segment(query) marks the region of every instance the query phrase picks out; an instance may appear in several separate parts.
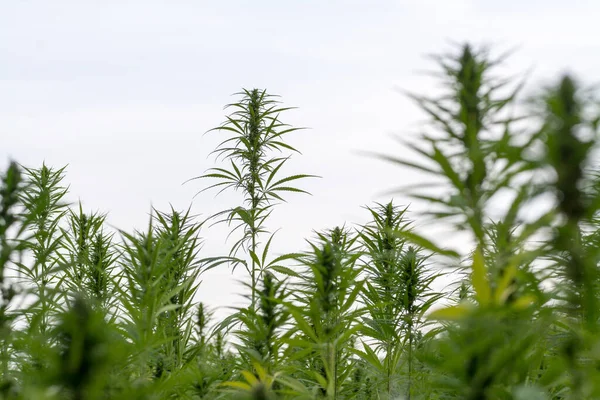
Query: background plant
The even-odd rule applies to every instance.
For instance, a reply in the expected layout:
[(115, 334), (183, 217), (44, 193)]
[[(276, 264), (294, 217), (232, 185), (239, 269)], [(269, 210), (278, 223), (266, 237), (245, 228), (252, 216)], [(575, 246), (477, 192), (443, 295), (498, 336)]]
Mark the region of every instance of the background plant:
[[(396, 206), (391, 201), (386, 204), (379, 204), (374, 208), (366, 207), (372, 217), (372, 221), (363, 227), (358, 235), (366, 253), (365, 270), (367, 274), (365, 289), (362, 296), (367, 311), (363, 321), (364, 327), (361, 332), (373, 341), (373, 346), (363, 343), (364, 351), (356, 352), (377, 370), (376, 378), (380, 381), (385, 398), (394, 398), (404, 392), (407, 398), (411, 397), (414, 375), (414, 363), (413, 350), (424, 321), (423, 314), (442, 296), (433, 291), (431, 284), (440, 274), (429, 271), (426, 265), (427, 259), (420, 251), (409, 245), (401, 235), (411, 229), (406, 217), (407, 209)], [(383, 361), (378, 355), (383, 353)]]

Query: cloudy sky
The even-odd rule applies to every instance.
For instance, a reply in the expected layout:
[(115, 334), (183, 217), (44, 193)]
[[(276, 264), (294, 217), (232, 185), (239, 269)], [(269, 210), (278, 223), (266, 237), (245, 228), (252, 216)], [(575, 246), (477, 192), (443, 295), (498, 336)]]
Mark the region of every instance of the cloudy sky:
[[(424, 93), (435, 91), (435, 81), (419, 73), (433, 65), (423, 56), (452, 49), (450, 43), (464, 41), (492, 45), (500, 51), (515, 47), (519, 48), (509, 61), (511, 74), (533, 69), (530, 90), (563, 71), (572, 71), (588, 83), (596, 83), (600, 69), (600, 3), (594, 0), (480, 0), (328, 1), (82, 0), (1, 0), (0, 5), (0, 154), (2, 169), (11, 158), (31, 167), (45, 162), (56, 167), (67, 165), (70, 201), (81, 200), (87, 209), (109, 212), (109, 223), (118, 229), (144, 228), (151, 205), (163, 209), (172, 204), (205, 216), (232, 204), (236, 196), (215, 197), (211, 192), (192, 198), (202, 186), (199, 182), (182, 185), (184, 181), (199, 174), (214, 164), (208, 153), (215, 148), (219, 134), (202, 134), (223, 121), (223, 107), (240, 88), (263, 88), (280, 95), (287, 105), (300, 107), (285, 118), (286, 122), (311, 128), (291, 136), (289, 141), (304, 153), (291, 161), (289, 172), (314, 173), (323, 176), (304, 185), (314, 196), (294, 196), (273, 215), (270, 226), (280, 230), (276, 252), (301, 249), (312, 231), (345, 223), (363, 223), (367, 216), (361, 206), (376, 201), (387, 201), (386, 190), (417, 179), (411, 172), (356, 154), (360, 149), (398, 154), (404, 150), (391, 137), (413, 135), (421, 116), (416, 108), (399, 93), (398, 88)], [(205, 273), (198, 298), (218, 307), (233, 303), (241, 289), (233, 283), (245, 275), (222, 269)], [(206, 256), (226, 252), (225, 228), (204, 229)], [(401, 194), (395, 195), (399, 202), (407, 202)]]

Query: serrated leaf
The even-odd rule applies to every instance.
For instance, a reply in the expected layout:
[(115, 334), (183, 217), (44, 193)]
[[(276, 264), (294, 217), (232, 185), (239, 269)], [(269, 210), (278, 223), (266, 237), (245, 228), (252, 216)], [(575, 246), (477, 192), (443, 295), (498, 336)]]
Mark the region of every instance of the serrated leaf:
[(299, 278), (300, 276), (299, 274), (287, 267), (278, 265), (272, 265), (274, 266), (269, 266), (268, 268), (285, 275)]

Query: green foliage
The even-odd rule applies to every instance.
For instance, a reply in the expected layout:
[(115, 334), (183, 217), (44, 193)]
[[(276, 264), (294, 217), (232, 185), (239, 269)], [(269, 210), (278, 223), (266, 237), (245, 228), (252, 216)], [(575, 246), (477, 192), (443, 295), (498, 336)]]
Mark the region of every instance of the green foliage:
[(357, 265), (359, 254), (355, 246), (356, 236), (339, 227), (317, 235), (317, 243), (310, 243), (312, 251), (301, 259), (305, 267), (293, 304), (287, 305), (295, 322), (297, 332), (290, 340), (292, 355), (302, 379), (308, 381), (310, 385), (318, 388), (317, 392), (329, 398), (341, 398), (345, 389), (344, 385), (352, 372), (354, 361), (351, 356), (351, 350), (356, 333), (359, 329), (358, 318), (362, 312), (362, 308), (356, 308), (356, 301), (364, 285), (359, 278), (361, 270)]
[(196, 259), (199, 243), (197, 235), (200, 225), (191, 222), (189, 212), (184, 214), (174, 211), (169, 214), (157, 212), (153, 215), (160, 225), (156, 227), (151, 224), (146, 232), (132, 235), (123, 233), (125, 240), (123, 261), (121, 266), (126, 282), (120, 293), (120, 297), (125, 321), (124, 332), (140, 353), (140, 376), (150, 376), (161, 377), (178, 369), (187, 362), (186, 345), (190, 339), (193, 326), (192, 320), (187, 319), (191, 311), (193, 295), (197, 287), (196, 279), (200, 271)]
[[(391, 201), (366, 207), (371, 220), (356, 229), (338, 227), (317, 233), (305, 251), (272, 256), (276, 243), (267, 225), (269, 215), (287, 192), (306, 193), (295, 182), (313, 175), (280, 175), (294, 150), (285, 140), (296, 129), (282, 123), (278, 116), (288, 110), (263, 90), (244, 90), (223, 125), (214, 129), (228, 135), (215, 151), (227, 165), (213, 168), (197, 178), (214, 180), (208, 187), (240, 191), (242, 201), (208, 219), (231, 224), (231, 234), (241, 233), (227, 256), (206, 256), (201, 248), (201, 223), (188, 211), (152, 209), (148, 226), (144, 231), (113, 231), (106, 222), (106, 215), (66, 203), (65, 168), (26, 168), (12, 162), (0, 176), (0, 399), (351, 399), (588, 400), (600, 398), (600, 274), (600, 175), (595, 164), (600, 120), (600, 105), (593, 90), (588, 90), (572, 76), (563, 76), (525, 103), (519, 101), (522, 85), (496, 76), (503, 57), (492, 59), (489, 52), (466, 44), (456, 53), (434, 58), (440, 67), (442, 93), (437, 97), (409, 94), (429, 119), (416, 143), (404, 143), (413, 156), (380, 155), (390, 163), (428, 175), (433, 181), (406, 188), (406, 193), (427, 209), (408, 220), (408, 209)], [(225, 264), (247, 268), (248, 304), (218, 322), (206, 304), (196, 302), (202, 272)], [(419, 233), (424, 221), (446, 226), (467, 239), (452, 249)]]
[[(219, 221), (235, 225), (232, 232), (242, 229), (242, 235), (233, 245), (228, 256), (207, 259), (208, 269), (229, 262), (234, 268), (239, 265), (244, 265), (251, 279), (251, 306), (254, 307), (257, 296), (257, 284), (263, 271), (266, 267), (265, 260), (272, 237), (264, 248), (262, 259), (258, 257), (259, 235), (268, 232), (265, 223), (276, 203), (285, 201), (282, 195), (287, 192), (308, 193), (295, 186), (296, 181), (314, 176), (305, 174), (299, 174), (281, 177), (281, 168), (289, 161), (292, 152), (299, 152), (283, 140), (288, 134), (298, 130), (281, 122), (279, 118), (280, 114), (290, 109), (282, 107), (275, 97), (257, 89), (249, 90), (244, 89), (239, 102), (230, 104), (225, 108), (234, 108), (233, 113), (227, 117), (225, 123), (213, 130), (222, 131), (232, 136), (220, 143), (215, 153), (231, 164), (226, 168), (212, 168), (205, 174), (193, 179), (207, 178), (216, 179), (216, 183), (203, 190), (214, 188), (240, 190), (243, 194), (243, 201), (241, 205), (218, 213), (213, 217), (225, 217)], [(237, 254), (242, 248), (246, 251), (249, 259), (238, 258)]]
[(95, 213), (85, 214), (80, 203), (78, 212), (70, 211), (68, 217), (68, 230), (62, 229), (63, 245), (67, 250), (62, 256), (62, 262), (65, 266), (64, 271), (67, 277), (64, 282), (73, 285), (72, 291), (91, 294), (95, 300), (106, 308), (110, 308), (115, 288), (110, 276), (114, 274), (117, 259), (119, 255), (113, 243), (113, 234), (104, 230), (105, 216)]
[[(355, 351), (376, 370), (375, 381), (381, 384), (381, 396), (389, 399), (397, 397), (402, 391), (409, 398), (412, 392), (413, 380), (415, 335), (423, 328), (423, 316), (430, 306), (442, 296), (432, 290), (431, 283), (441, 275), (428, 271), (425, 257), (402, 237), (402, 232), (408, 231), (410, 223), (405, 220), (406, 209), (401, 209), (390, 202), (384, 205), (378, 204), (376, 208), (368, 208), (373, 219), (371, 223), (364, 226), (359, 235), (366, 253), (365, 269), (367, 273), (366, 286), (362, 296), (367, 309), (362, 332), (365, 336), (373, 341), (373, 346), (363, 342), (363, 350)], [(400, 390), (401, 380), (405, 380), (405, 390)], [(377, 355), (383, 352), (383, 360)]]

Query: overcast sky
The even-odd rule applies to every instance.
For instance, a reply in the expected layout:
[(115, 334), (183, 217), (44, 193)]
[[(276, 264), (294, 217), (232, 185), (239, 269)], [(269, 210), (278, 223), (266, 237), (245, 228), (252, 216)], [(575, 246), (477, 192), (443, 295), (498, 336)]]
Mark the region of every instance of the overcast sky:
[[(390, 137), (411, 135), (422, 115), (395, 88), (403, 88), (426, 94), (435, 89), (435, 82), (418, 72), (433, 67), (423, 55), (449, 50), (452, 41), (495, 45), (499, 52), (517, 46), (519, 51), (509, 60), (510, 72), (519, 73), (533, 67), (530, 89), (567, 69), (588, 83), (596, 83), (600, 64), (600, 2), (593, 0), (508, 0), (316, 1), (88, 0), (0, 0), (0, 158), (3, 169), (9, 157), (27, 166), (39, 166), (44, 161), (55, 168), (68, 164), (69, 201), (82, 201), (86, 209), (109, 212), (109, 224), (121, 229), (144, 228), (151, 205), (163, 209), (172, 204), (206, 216), (230, 204), (235, 196), (214, 197), (212, 192), (193, 197), (202, 183), (181, 184), (214, 164), (208, 153), (213, 150), (220, 135), (202, 133), (224, 121), (223, 107), (240, 88), (263, 88), (281, 96), (286, 105), (299, 107), (283, 120), (312, 129), (296, 133), (289, 141), (304, 154), (293, 159), (287, 171), (318, 174), (324, 177), (304, 185), (314, 196), (293, 196), (275, 212), (269, 226), (280, 229), (275, 252), (300, 250), (311, 231), (345, 223), (363, 223), (368, 216), (360, 206), (389, 199), (382, 192), (415, 179), (411, 172), (359, 155), (357, 149), (399, 154), (404, 150)], [(244, 275), (224, 268), (204, 274), (198, 298), (216, 307), (231, 304), (241, 290), (234, 282)], [(206, 256), (227, 252), (224, 228), (204, 229)], [(401, 194), (395, 196), (401, 203), (407, 200)]]

